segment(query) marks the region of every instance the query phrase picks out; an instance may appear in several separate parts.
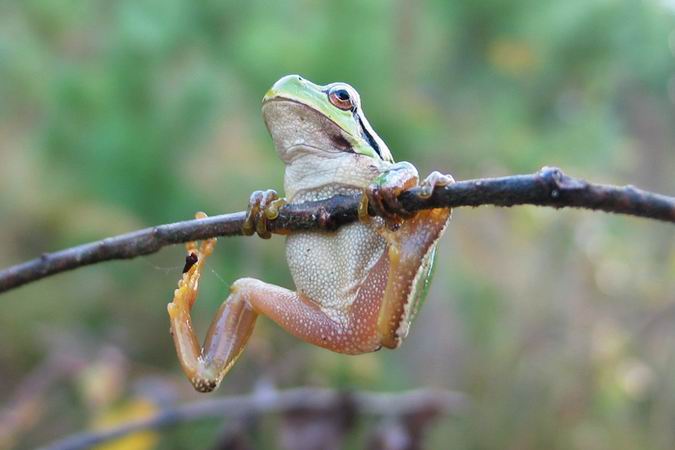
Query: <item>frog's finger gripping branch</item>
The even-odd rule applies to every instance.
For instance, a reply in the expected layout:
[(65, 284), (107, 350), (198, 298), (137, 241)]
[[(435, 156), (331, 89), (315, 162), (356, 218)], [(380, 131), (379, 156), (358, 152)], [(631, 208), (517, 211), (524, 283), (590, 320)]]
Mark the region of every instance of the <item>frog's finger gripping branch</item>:
[(451, 174), (443, 174), (437, 171), (432, 171), (420, 184), (420, 193), (418, 194), (421, 199), (425, 199), (430, 198), (433, 194), (437, 187), (442, 187), (456, 182), (455, 181)]
[(378, 216), (383, 217), (387, 222), (396, 223), (400, 223), (402, 219), (414, 216), (414, 212), (409, 211), (402, 206), (397, 197), (404, 191), (417, 185), (419, 177), (416, 168), (411, 164), (407, 162), (400, 162), (395, 164), (376, 178), (368, 186), (365, 191), (365, 195), (369, 203)]
[(250, 235), (257, 233), (262, 239), (268, 239), (272, 236), (269, 227), (270, 221), (278, 217), (280, 208), (284, 206), (287, 202), (285, 198), (279, 198), (276, 191), (270, 189), (263, 191), (255, 191), (251, 194), (245, 218), (241, 228), (243, 235)]
[(404, 219), (408, 219), (415, 216), (416, 211), (410, 211), (403, 206), (398, 197), (403, 192), (418, 186), (418, 198), (427, 199), (431, 197), (437, 187), (443, 187), (455, 182), (452, 176), (435, 171), (431, 173), (418, 185), (419, 176), (415, 167), (407, 162), (401, 162), (394, 165), (388, 170), (374, 180), (366, 189), (359, 205), (358, 214), (361, 221), (365, 223), (371, 222), (368, 212), (369, 205), (378, 217), (382, 217), (390, 229), (397, 229)]

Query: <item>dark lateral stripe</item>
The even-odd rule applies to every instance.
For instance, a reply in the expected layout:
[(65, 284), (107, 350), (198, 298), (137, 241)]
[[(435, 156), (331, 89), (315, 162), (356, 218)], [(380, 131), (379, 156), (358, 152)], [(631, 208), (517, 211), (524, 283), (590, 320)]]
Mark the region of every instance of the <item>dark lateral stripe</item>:
[(362, 134), (381, 159), (383, 159), (379, 146), (371, 134), (368, 130), (364, 125), (360, 117), (356, 114), (354, 114), (358, 121)]

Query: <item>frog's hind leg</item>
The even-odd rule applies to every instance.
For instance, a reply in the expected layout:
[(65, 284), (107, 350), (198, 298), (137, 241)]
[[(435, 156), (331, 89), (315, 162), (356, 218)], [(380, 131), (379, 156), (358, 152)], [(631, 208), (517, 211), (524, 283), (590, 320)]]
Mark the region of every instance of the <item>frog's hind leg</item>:
[[(290, 290), (250, 278), (243, 278), (233, 282), (230, 295), (215, 314), (206, 336), (204, 346), (200, 346), (190, 318), (190, 309), (197, 294), (197, 284), (188, 276), (188, 281), (177, 290), (174, 300), (169, 306), (172, 333), (176, 349), (182, 368), (196, 389), (201, 392), (209, 392), (216, 388), (242, 352), (252, 332), (258, 315), (266, 315), (290, 333), (305, 341), (337, 352), (355, 354), (376, 350), (379, 346), (373, 328), (346, 326), (328, 316), (313, 302)], [(359, 312), (343, 317), (353, 324)], [(195, 265), (190, 270), (197, 272), (199, 267)]]
[[(198, 296), (199, 280), (206, 261), (213, 251), (216, 243), (216, 238), (203, 240), (200, 245), (190, 242), (186, 244), (187, 254), (182, 276), (175, 291), (173, 301), (167, 305), (170, 320), (171, 330), (177, 354), (183, 370), (197, 391), (208, 392), (214, 389), (228, 370), (236, 361), (251, 333), (257, 316), (246, 302), (240, 300), (235, 296), (221, 305), (209, 329), (203, 348), (199, 343), (192, 324), (191, 311)], [(206, 218), (206, 214), (197, 212), (196, 219)], [(221, 336), (227, 339), (213, 339)]]
[[(174, 294), (173, 301), (167, 305), (172, 334), (177, 354), (183, 370), (197, 391), (209, 392), (215, 389), (240, 356), (253, 330), (259, 314), (266, 315), (296, 337), (311, 343), (342, 353), (359, 353), (375, 350), (379, 344), (374, 338), (374, 329), (365, 330), (359, 326), (348, 326), (329, 317), (315, 303), (292, 291), (251, 278), (242, 278), (231, 284), (231, 293), (215, 314), (202, 347), (192, 324), (191, 310), (198, 296), (199, 279), (206, 261), (214, 249), (216, 239), (204, 240), (198, 247), (194, 242), (186, 245), (188, 253), (183, 275)], [(363, 313), (357, 309), (343, 318), (351, 323), (366, 323)]]
[(292, 335), (304, 341), (336, 352), (350, 354), (360, 354), (377, 350), (380, 346), (375, 327), (375, 320), (377, 316), (377, 304), (371, 300), (376, 298), (375, 290), (384, 288), (384, 283), (372, 282), (372, 291), (365, 300), (361, 294), (351, 307), (343, 311), (326, 311), (310, 299), (296, 292), (251, 278), (238, 279), (232, 287), (232, 298), (239, 295), (249, 304), (256, 313), (267, 316)]
[[(404, 209), (397, 198), (400, 193), (417, 184), (418, 176), (416, 169), (408, 163), (402, 162), (393, 166), (368, 186), (361, 210), (365, 211), (369, 202), (378, 214), (383, 217), (388, 226), (378, 230), (388, 243), (388, 260), (389, 270), (386, 287), (381, 295), (382, 300), (377, 325), (378, 332), (382, 345), (388, 348), (397, 348), (408, 334), (410, 324), (423, 300), (433, 264), (434, 250), (436, 243), (444, 232), (452, 211), (446, 208), (439, 208), (419, 211), (412, 214)], [(433, 172), (419, 184), (421, 190), (420, 197), (429, 198), (437, 187), (444, 186), (454, 182), (452, 176)]]

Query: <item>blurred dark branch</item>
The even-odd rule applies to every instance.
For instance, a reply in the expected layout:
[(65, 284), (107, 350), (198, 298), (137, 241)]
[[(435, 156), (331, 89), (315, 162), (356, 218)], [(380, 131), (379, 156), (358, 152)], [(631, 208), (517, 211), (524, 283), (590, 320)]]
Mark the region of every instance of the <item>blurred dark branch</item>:
[(348, 406), (357, 415), (368, 415), (382, 417), (398, 417), (419, 414), (453, 415), (461, 412), (467, 405), (467, 401), (462, 394), (444, 390), (425, 389), (399, 393), (370, 393), (364, 392), (348, 393), (325, 389), (298, 388), (284, 391), (268, 390), (255, 393), (251, 395), (215, 398), (196, 402), (164, 410), (149, 418), (126, 423), (106, 430), (78, 433), (43, 447), (42, 450), (68, 450), (87, 449), (99, 444), (137, 432), (210, 418), (238, 418), (270, 413), (285, 413), (300, 410), (323, 411)]
[(43, 414), (45, 394), (52, 385), (71, 375), (82, 367), (82, 362), (75, 358), (65, 350), (51, 354), (40, 364), (13, 390), (12, 397), (6, 406), (0, 407), (0, 449), (11, 449), (18, 435), (34, 428)]
[[(490, 205), (505, 207), (520, 205), (544, 206), (557, 208), (574, 207), (636, 216), (675, 223), (675, 198), (640, 190), (632, 186), (619, 187), (595, 184), (567, 176), (560, 169), (546, 167), (534, 174), (461, 181), (437, 190), (430, 198), (423, 199), (418, 196), (419, 188), (410, 189), (399, 196), (402, 205), (410, 211), (439, 207), (452, 207)], [(245, 213), (239, 212), (157, 226), (51, 253), (45, 253), (40, 257), (0, 271), (0, 293), (57, 273), (108, 260), (127, 259), (156, 252), (165, 246), (213, 237), (240, 235)], [(334, 230), (343, 225), (356, 220), (360, 196), (337, 196), (327, 200), (287, 206), (282, 209), (279, 217), (271, 223), (271, 230), (278, 232), (289, 230)]]

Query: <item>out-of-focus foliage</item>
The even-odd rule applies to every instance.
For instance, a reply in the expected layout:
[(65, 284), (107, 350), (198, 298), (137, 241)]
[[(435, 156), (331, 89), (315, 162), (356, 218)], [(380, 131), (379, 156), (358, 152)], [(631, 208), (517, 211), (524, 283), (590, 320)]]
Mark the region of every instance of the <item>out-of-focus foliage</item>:
[[(412, 161), (421, 171), (446, 170), (459, 179), (536, 171), (542, 164), (558, 165), (570, 173), (603, 182), (628, 183), (666, 193), (675, 194), (675, 9), (669, 0), (300, 1), (281, 2), (208, 0), (12, 0), (0, 2), (0, 264), (6, 266), (48, 251), (154, 224), (189, 218), (197, 209), (212, 214), (243, 209), (251, 189), (282, 188), (283, 171), (260, 119), (259, 102), (267, 88), (282, 75), (297, 72), (316, 82), (348, 81), (360, 91), (368, 118), (398, 158)], [(246, 393), (262, 378), (280, 386), (319, 385), (359, 389), (398, 390), (420, 386), (444, 387), (468, 393), (475, 405), (462, 416), (441, 421), (427, 438), (430, 448), (606, 449), (667, 448), (675, 447), (675, 239), (672, 225), (588, 212), (487, 208), (458, 211), (440, 247), (436, 278), (425, 306), (402, 349), (354, 357), (332, 354), (294, 340), (268, 320), (260, 320), (246, 353), (215, 395)], [(116, 411), (141, 400), (157, 405), (198, 398), (180, 372), (168, 332), (166, 309), (183, 263), (180, 247), (147, 258), (86, 268), (28, 286), (0, 297), (0, 405), (19, 404), (55, 356), (74, 361), (50, 384), (43, 383), (6, 441), (26, 449), (73, 431), (95, 426), (95, 417), (105, 414), (87, 376), (113, 353), (122, 360), (103, 382), (118, 389)], [(291, 287), (281, 237), (271, 240), (221, 239), (195, 311), (198, 328), (204, 330), (232, 280), (247, 275)], [(210, 422), (177, 427), (161, 435), (160, 448), (204, 448), (216, 439), (221, 426)], [(253, 443), (273, 446), (274, 422), (261, 424)]]

